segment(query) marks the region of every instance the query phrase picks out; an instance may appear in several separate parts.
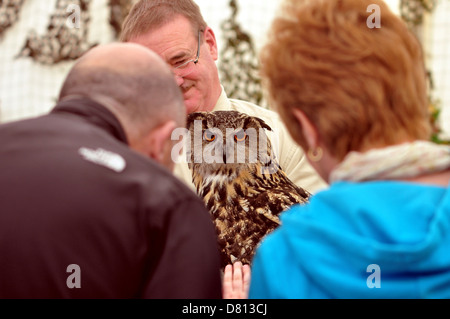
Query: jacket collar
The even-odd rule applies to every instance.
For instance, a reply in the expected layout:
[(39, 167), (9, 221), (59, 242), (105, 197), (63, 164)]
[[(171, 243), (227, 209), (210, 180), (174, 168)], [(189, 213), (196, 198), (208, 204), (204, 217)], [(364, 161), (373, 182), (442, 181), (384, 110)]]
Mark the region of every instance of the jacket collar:
[(78, 117), (104, 130), (123, 143), (128, 144), (128, 140), (125, 132), (119, 121), (114, 114), (101, 104), (86, 97), (74, 97), (63, 101), (62, 101), (57, 104), (50, 113), (53, 114), (70, 114)]

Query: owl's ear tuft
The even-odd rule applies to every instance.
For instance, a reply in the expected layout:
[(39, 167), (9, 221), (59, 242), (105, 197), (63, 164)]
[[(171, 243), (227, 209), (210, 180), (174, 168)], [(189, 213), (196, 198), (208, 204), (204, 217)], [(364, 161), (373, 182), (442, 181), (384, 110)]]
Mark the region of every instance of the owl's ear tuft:
[[(186, 126), (189, 130), (193, 124), (195, 120), (199, 120), (206, 121), (205, 114), (205, 112), (194, 112), (190, 114), (189, 115), (188, 113)], [(205, 124), (204, 122), (203, 124)]]
[(270, 131), (272, 131), (272, 128), (263, 120), (257, 117), (251, 117), (251, 119), (259, 123), (261, 127)]

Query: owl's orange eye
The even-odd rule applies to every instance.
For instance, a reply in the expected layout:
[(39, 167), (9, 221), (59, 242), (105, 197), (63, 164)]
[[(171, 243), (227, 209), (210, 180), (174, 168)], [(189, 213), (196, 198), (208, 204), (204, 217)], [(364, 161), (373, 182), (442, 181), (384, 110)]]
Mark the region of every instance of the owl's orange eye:
[(206, 130), (204, 133), (204, 138), (206, 141), (211, 142), (215, 140), (216, 139), (216, 135), (211, 132), (212, 131)]
[(241, 142), (245, 140), (247, 136), (247, 134), (243, 131), (245, 130), (240, 130), (242, 131), (237, 132), (234, 137), (236, 141)]

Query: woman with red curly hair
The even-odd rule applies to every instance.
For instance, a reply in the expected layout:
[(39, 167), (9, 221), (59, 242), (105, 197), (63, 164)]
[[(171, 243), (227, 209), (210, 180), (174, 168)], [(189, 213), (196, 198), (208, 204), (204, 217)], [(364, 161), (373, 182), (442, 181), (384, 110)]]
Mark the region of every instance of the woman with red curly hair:
[[(421, 45), (399, 17), (392, 13), (384, 2), (377, 0), (285, 0), (280, 13), (273, 23), (268, 42), (261, 52), (262, 72), (269, 95), (294, 139), (305, 151), (309, 161), (324, 179), (330, 183), (330, 187), (314, 195), (308, 205), (294, 207), (282, 215), (282, 225), (264, 240), (257, 252), (253, 262), (250, 298), (450, 298), (450, 194), (448, 187), (450, 176), (450, 148), (429, 142), (431, 133), (427, 105), (426, 73)], [(379, 28), (373, 28), (370, 18), (374, 14), (381, 18)]]

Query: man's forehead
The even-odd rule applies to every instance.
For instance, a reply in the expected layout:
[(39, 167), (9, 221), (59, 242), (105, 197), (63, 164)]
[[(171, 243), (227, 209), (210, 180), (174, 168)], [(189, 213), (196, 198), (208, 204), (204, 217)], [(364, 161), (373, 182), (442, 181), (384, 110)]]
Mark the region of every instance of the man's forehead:
[(177, 56), (190, 53), (194, 48), (197, 40), (189, 23), (183, 23), (183, 21), (175, 20), (155, 29), (151, 30), (143, 34), (132, 39), (130, 42), (139, 43), (154, 51), (166, 60), (172, 59)]

